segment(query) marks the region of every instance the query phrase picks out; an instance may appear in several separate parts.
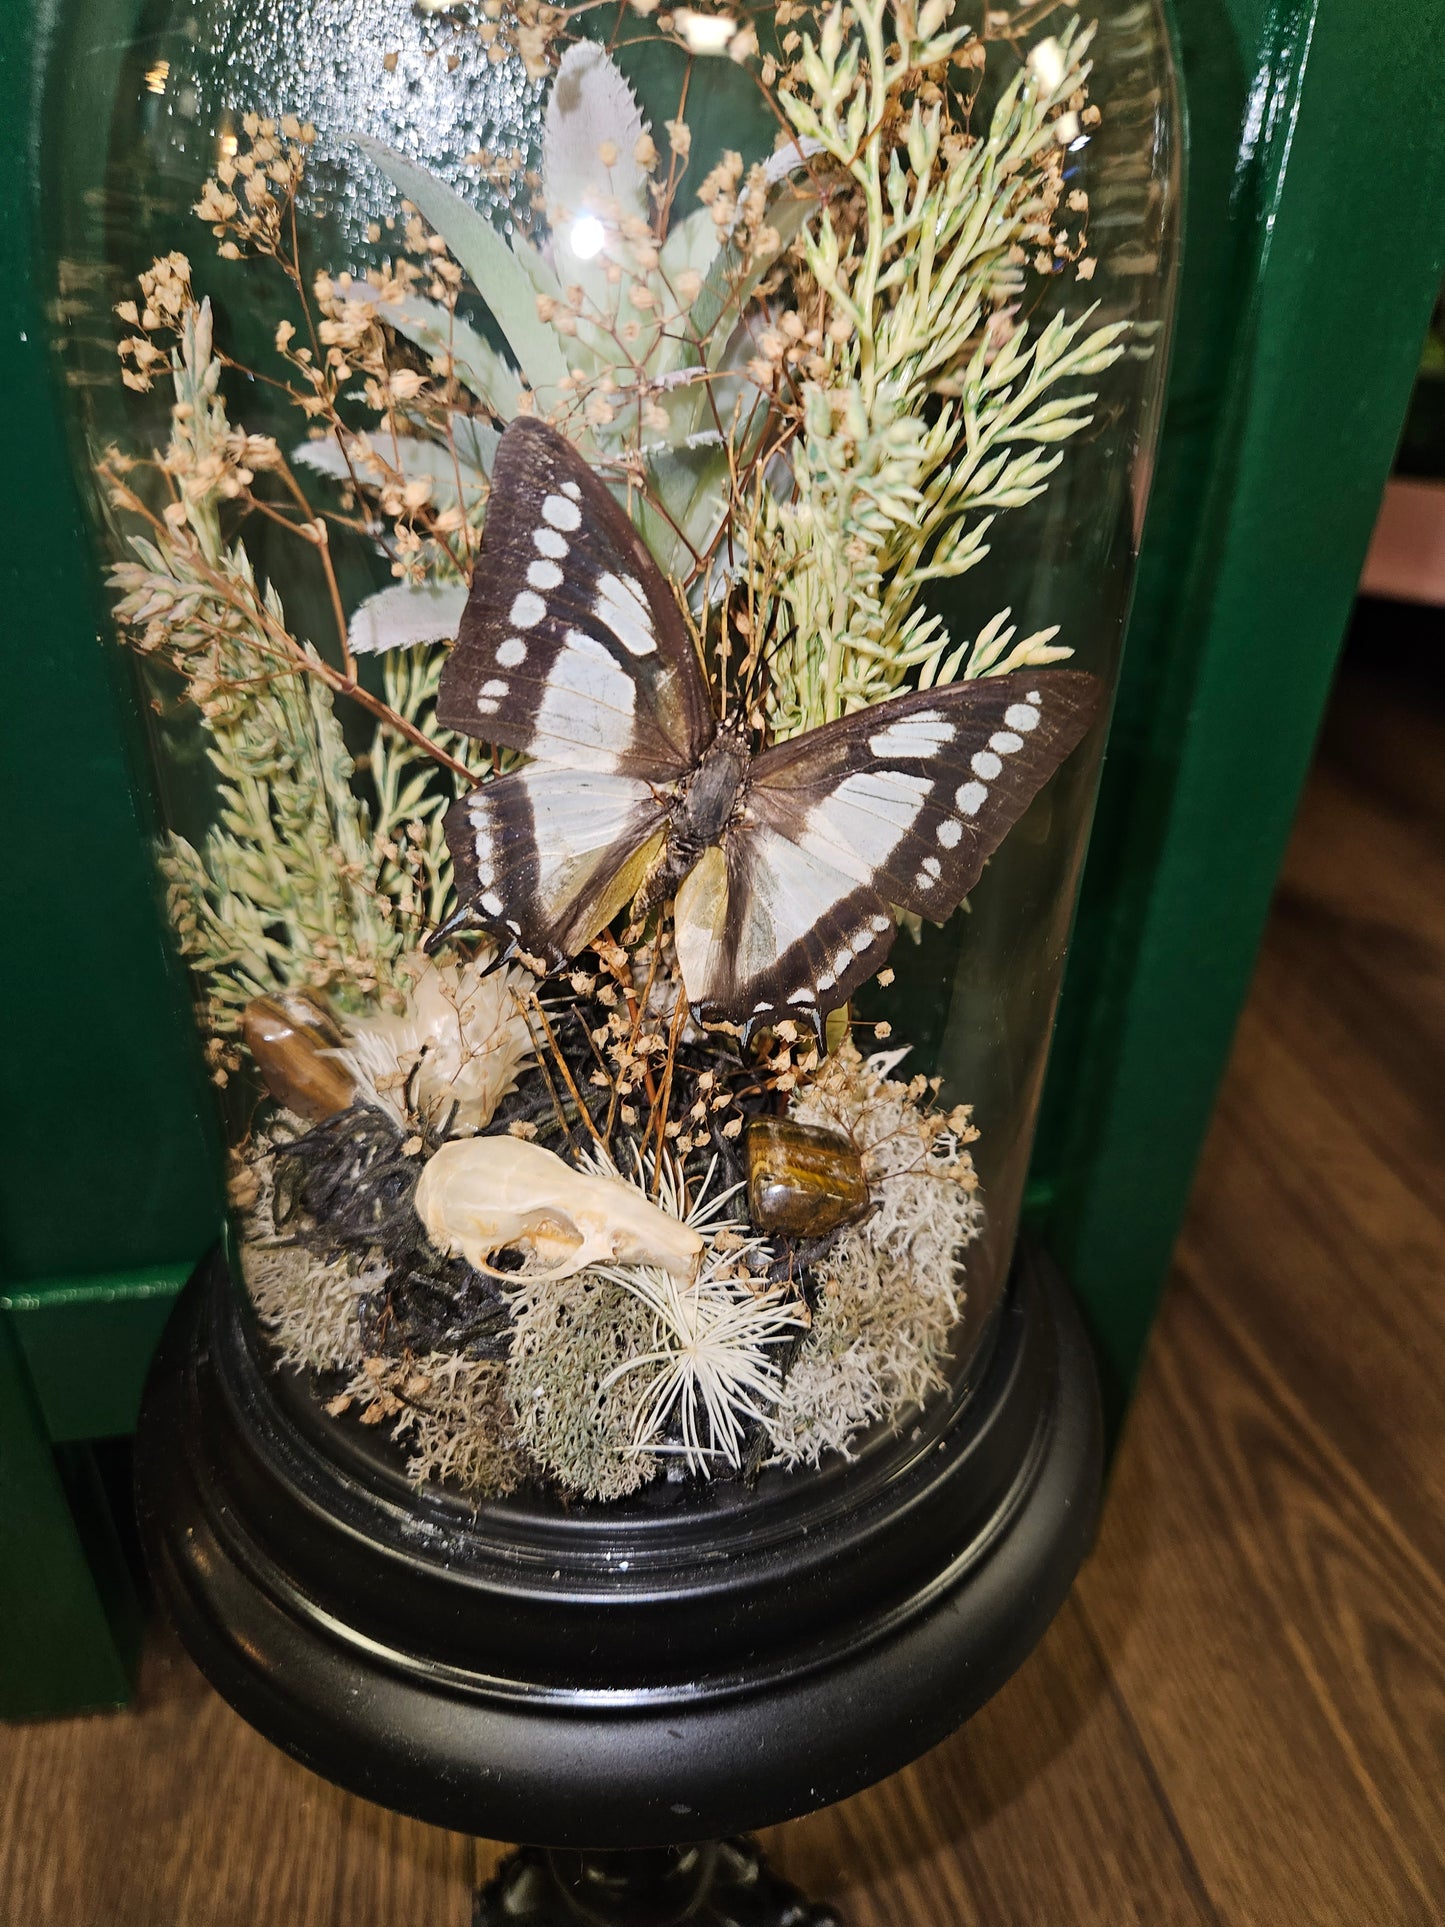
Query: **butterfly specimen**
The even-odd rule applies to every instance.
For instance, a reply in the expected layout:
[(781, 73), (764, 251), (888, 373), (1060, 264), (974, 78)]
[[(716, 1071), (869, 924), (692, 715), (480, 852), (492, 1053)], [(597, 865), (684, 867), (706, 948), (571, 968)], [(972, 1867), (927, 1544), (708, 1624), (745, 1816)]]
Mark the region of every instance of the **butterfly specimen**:
[(445, 819), (461, 906), (432, 942), (472, 924), (557, 971), (631, 903), (638, 917), (673, 899), (677, 955), (688, 999), (698, 1015), (752, 1032), (790, 1017), (815, 1027), (882, 966), (896, 932), (895, 905), (940, 923), (958, 906), (1009, 829), (1086, 731), (1098, 707), (1099, 684), (1083, 672), (1027, 670), (889, 699), (753, 755), (742, 713), (718, 718), (700, 659), (672, 587), (612, 494), (560, 433), (529, 417), (505, 431), (495, 458), (488, 518), (458, 639), (442, 672), (437, 713), (441, 725), (526, 753), (530, 763), (458, 800)]

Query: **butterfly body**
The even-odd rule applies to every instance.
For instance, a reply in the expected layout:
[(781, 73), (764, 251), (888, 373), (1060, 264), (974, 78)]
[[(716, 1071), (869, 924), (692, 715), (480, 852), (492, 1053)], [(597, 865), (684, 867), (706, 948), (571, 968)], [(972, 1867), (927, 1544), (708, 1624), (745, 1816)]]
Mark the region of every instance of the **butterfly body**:
[(673, 897), (707, 849), (720, 841), (744, 810), (751, 757), (740, 718), (726, 721), (669, 804), (666, 842), (635, 903), (635, 915), (639, 920)]
[(990, 854), (1094, 719), (1100, 689), (1094, 678), (1073, 671), (1029, 670), (895, 697), (753, 754), (741, 716), (718, 720), (702, 664), (671, 587), (620, 506), (563, 436), (526, 417), (509, 426), (497, 451), (488, 521), (458, 641), (442, 673), (437, 715), (443, 725), (527, 753), (530, 763), (459, 800), (446, 817), (461, 908), (432, 942), (467, 924), (488, 929), (501, 946), (559, 970), (630, 904), (637, 917), (672, 899), (678, 958), (689, 1001), (700, 1015), (751, 1031), (791, 1017), (816, 1027), (881, 966), (895, 936), (899, 908), (942, 922), (972, 887)]

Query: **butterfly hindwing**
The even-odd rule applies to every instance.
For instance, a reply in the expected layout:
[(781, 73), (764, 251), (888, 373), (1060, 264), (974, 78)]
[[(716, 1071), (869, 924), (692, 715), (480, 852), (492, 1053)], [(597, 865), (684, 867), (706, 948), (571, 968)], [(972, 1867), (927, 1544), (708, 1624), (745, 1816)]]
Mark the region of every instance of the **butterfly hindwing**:
[(674, 782), (692, 768), (716, 731), (706, 679), (668, 582), (609, 490), (558, 431), (525, 416), (509, 425), (497, 449), (487, 521), (457, 642), (442, 673), (437, 713), (441, 725), (567, 768), (622, 772), (656, 783)]
[(446, 816), (446, 831), (466, 919), (490, 929), (506, 952), (514, 948), (543, 960), (549, 972), (563, 968), (631, 899), (661, 845), (666, 815), (647, 782), (622, 774), (534, 765), (491, 782), (456, 803)]
[(838, 1006), (883, 965), (896, 933), (896, 921), (885, 899), (847, 873), (817, 859), (771, 827), (755, 822), (730, 830), (722, 847), (709, 850), (678, 892), (674, 917), (679, 964), (689, 1000), (706, 1018), (736, 1023), (747, 1033), (787, 1018), (819, 1028), (825, 1012)]
[[(989, 856), (1086, 731), (1098, 708), (1099, 686), (1093, 677), (1073, 671), (1026, 671), (891, 699), (770, 749), (755, 761), (743, 816), (725, 836), (726, 864), (711, 866), (712, 891), (690, 878), (677, 899), (678, 945), (689, 997), (706, 1010), (750, 1028), (784, 1016), (818, 1018), (843, 1002), (880, 967), (894, 936), (893, 905), (942, 922), (972, 889)], [(685, 927), (699, 914), (711, 925), (706, 941)]]

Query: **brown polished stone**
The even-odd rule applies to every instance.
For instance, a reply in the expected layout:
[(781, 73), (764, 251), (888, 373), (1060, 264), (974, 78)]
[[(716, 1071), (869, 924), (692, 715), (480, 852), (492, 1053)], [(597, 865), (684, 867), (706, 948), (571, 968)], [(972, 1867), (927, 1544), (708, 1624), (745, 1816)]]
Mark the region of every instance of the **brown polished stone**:
[(862, 1216), (868, 1207), (869, 1193), (861, 1159), (846, 1137), (826, 1129), (778, 1118), (756, 1118), (749, 1124), (746, 1141), (749, 1213), (756, 1229), (796, 1237), (819, 1237)]
[(247, 1005), (242, 1018), (242, 1039), (255, 1060), (268, 1093), (287, 1109), (308, 1120), (319, 1121), (349, 1107), (356, 1092), (352, 1078), (327, 1052), (337, 1040), (324, 1014), (304, 998), (293, 996), (284, 999), (258, 998)]

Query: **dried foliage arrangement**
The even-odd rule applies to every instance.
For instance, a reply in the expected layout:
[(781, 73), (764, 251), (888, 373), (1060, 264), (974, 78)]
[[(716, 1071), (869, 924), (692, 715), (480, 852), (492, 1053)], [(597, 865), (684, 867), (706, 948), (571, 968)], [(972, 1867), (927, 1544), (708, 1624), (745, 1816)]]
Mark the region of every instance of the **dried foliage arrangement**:
[[(377, 143), (363, 143), (403, 197), (363, 275), (304, 259), (309, 126), (251, 116), (195, 206), (223, 258), (270, 266), (291, 303), (264, 370), (230, 360), (184, 255), (157, 260), (122, 309), (121, 380), (171, 392), (166, 444), (146, 459), (112, 448), (99, 464), (117, 540), (116, 614), (163, 720), (197, 723), (214, 784), (214, 820), (199, 840), (171, 833), (160, 856), (176, 933), (199, 984), (210, 1064), (236, 1119), (233, 1183), (245, 1280), (285, 1359), (325, 1376), (332, 1410), (392, 1430), (414, 1473), (494, 1496), (539, 1479), (584, 1499), (617, 1499), (655, 1476), (737, 1476), (848, 1452), (868, 1426), (895, 1424), (941, 1383), (963, 1284), (962, 1254), (981, 1226), (967, 1108), (939, 1109), (937, 1081), (895, 1077), (903, 1051), (864, 1055), (845, 1009), (819, 1040), (780, 1022), (756, 1049), (690, 1011), (668, 918), (613, 922), (559, 979), (479, 945), (439, 960), (422, 951), (453, 897), (444, 817), (457, 798), (520, 760), (438, 727), (438, 684), (487, 523), (492, 467), (507, 423), (531, 415), (556, 427), (607, 483), (676, 589), (717, 702), (776, 744), (903, 692), (1044, 666), (1068, 654), (1052, 628), (1020, 638), (1003, 608), (970, 635), (952, 635), (929, 596), (983, 559), (996, 516), (1034, 501), (1091, 413), (1091, 382), (1122, 352), (1121, 326), (1027, 318), (1040, 279), (1091, 279), (1087, 195), (1065, 184), (1064, 151), (1099, 116), (1087, 101), (1090, 32), (1075, 20), (1019, 53), (1038, 9), (995, 49), (940, 0), (657, 12), (657, 0), (582, 11), (488, 0), (479, 27), (497, 59), (517, 59), (547, 102), (539, 154), (479, 152), (476, 205)], [(626, 1259), (568, 1268), (564, 1206), (497, 1202), (495, 1242), (438, 1244), (417, 1200), (422, 1173), (444, 1143), (505, 1132), (630, 1191), (697, 1235), (690, 1273)], [(778, 1118), (827, 1134), (867, 1187), (865, 1214), (779, 1230), (744, 1209), (750, 1126)], [(745, 66), (777, 131), (771, 152), (727, 152), (696, 180), (686, 97), (709, 58)], [(644, 34), (686, 56), (677, 100), (639, 104), (614, 55)], [(296, 411), (295, 444), (233, 425), (239, 374)], [(358, 559), (384, 558), (390, 582), (360, 599), (347, 589)], [(315, 635), (293, 618), (300, 603), (327, 612)]]

